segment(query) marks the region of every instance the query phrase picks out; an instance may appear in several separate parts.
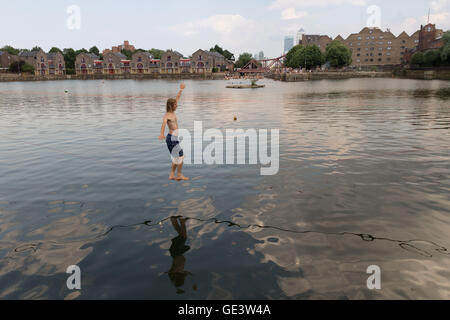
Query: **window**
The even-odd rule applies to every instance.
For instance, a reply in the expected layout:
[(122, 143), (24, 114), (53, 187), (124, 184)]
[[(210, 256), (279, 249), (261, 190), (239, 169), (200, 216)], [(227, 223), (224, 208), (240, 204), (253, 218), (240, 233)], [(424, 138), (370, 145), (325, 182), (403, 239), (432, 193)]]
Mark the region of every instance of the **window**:
[(362, 40), (362, 37), (360, 36), (356, 39), (361, 40)]
[(381, 51), (384, 49), (380, 47), (379, 46), (378, 50)]
[(360, 62), (362, 61), (359, 59), (357, 59), (358, 64)]
[(383, 60), (380, 58), (379, 57), (378, 62), (381, 62)]
[(382, 53), (379, 53), (378, 56), (382, 56)]
[(359, 58), (360, 54), (360, 53), (358, 53), (357, 55)]
[(391, 47), (387, 47), (387, 50), (391, 50), (392, 48)]
[(370, 49), (371, 51), (375, 51), (373, 50), (376, 48), (372, 47)]
[(361, 51), (361, 48), (357, 48), (357, 51)]

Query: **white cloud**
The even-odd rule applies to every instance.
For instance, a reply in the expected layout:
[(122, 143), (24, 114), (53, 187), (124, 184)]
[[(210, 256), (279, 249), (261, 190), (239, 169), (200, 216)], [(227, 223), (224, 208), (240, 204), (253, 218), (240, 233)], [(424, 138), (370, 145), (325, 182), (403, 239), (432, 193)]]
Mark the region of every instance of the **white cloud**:
[[(255, 53), (264, 50), (267, 56), (280, 55), (282, 50), (282, 40), (283, 36), (280, 32), (278, 26), (269, 21), (262, 23), (245, 17), (240, 15), (222, 14), (175, 25), (169, 26), (167, 37), (171, 39), (171, 43), (177, 43), (179, 48), (183, 47), (186, 52), (182, 52), (187, 55), (195, 51), (200, 48), (207, 49), (217, 44), (224, 48), (229, 50), (237, 55), (245, 51)], [(279, 50), (274, 50), (271, 48), (279, 48)]]
[(304, 17), (307, 16), (307, 12), (302, 11), (298, 11), (294, 8), (286, 8), (286, 9), (282, 11), (282, 19), (284, 20), (288, 20), (299, 19)]
[(450, 0), (436, 0), (431, 2), (431, 6), (433, 10), (433, 11), (437, 12), (446, 9), (450, 9)]
[[(275, 0), (269, 7), (273, 9), (288, 8), (315, 7), (323, 7), (337, 5), (344, 5), (363, 6), (367, 5), (367, 0)], [(442, 1), (447, 1), (445, 0), (439, 0)]]
[(207, 18), (194, 21), (183, 24), (177, 25), (172, 27), (172, 30), (182, 30), (182, 33), (186, 36), (190, 36), (198, 34), (202, 32), (209, 31), (213, 31), (216, 33), (223, 35), (228, 35), (239, 29), (253, 27), (255, 24), (255, 22), (245, 18), (240, 15), (235, 15), (223, 14), (221, 15), (217, 15), (211, 16)]

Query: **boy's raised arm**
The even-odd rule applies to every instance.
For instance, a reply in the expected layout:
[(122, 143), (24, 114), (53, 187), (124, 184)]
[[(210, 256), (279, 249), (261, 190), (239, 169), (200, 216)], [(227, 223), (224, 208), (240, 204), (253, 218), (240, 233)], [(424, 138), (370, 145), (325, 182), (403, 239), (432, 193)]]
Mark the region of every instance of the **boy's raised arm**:
[(186, 87), (184, 83), (183, 82), (180, 86), (180, 90), (177, 95), (176, 100), (178, 104), (179, 99), (180, 100), (182, 93), (185, 88)]

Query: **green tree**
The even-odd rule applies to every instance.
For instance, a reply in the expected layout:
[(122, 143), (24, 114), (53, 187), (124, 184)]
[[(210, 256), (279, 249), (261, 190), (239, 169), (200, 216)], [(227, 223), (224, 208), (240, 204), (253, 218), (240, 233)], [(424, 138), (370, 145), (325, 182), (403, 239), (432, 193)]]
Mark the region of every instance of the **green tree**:
[(80, 49), (76, 51), (75, 52), (76, 56), (77, 55), (81, 53), (89, 53), (89, 51), (84, 48)]
[(425, 58), (423, 53), (421, 52), (417, 52), (412, 56), (411, 61), (411, 65), (421, 66), (425, 64)]
[(165, 51), (164, 50), (152, 48), (152, 49), (147, 52), (150, 52), (152, 54), (155, 59), (161, 59), (162, 55)]
[(323, 65), (325, 62), (325, 58), (319, 47), (316, 45), (308, 45), (303, 52), (303, 56), (302, 56), (300, 61), (302, 67), (308, 69), (315, 68), (315, 67)]
[(130, 59), (131, 61), (132, 57), (133, 52), (129, 50), (123, 49), (122, 48), (121, 53), (126, 56), (129, 61)]
[(304, 47), (300, 45), (296, 45), (286, 54), (285, 63), (286, 66), (292, 68), (298, 68), (298, 66), (294, 66), (294, 57), (298, 51), (303, 50), (304, 48)]
[(338, 68), (350, 65), (352, 61), (352, 54), (351, 50), (346, 47), (341, 41), (335, 40), (328, 44), (326, 50), (325, 57), (326, 61), (328, 61), (332, 67)]
[(235, 64), (236, 68), (241, 68), (245, 66), (247, 64), (253, 59), (253, 55), (250, 53), (242, 53), (239, 57)]
[(450, 62), (450, 31), (446, 31), (448, 32), (445, 32), (442, 38), (444, 45), (441, 49), (441, 53), (440, 51), (441, 57), (441, 62), (444, 64), (449, 64)]
[(34, 67), (31, 65), (23, 61), (16, 61), (12, 63), (11, 63), (9, 67), (9, 71), (13, 73), (20, 73), (18, 72), (27, 73), (34, 73)]
[(228, 60), (234, 61), (235, 59), (234, 54), (227, 50), (225, 50), (218, 45), (216, 43), (215, 47), (211, 48), (210, 51), (211, 52), (216, 52), (222, 55)]
[(66, 66), (66, 70), (71, 69), (75, 69), (75, 64), (76, 56), (77, 54), (75, 50), (71, 48), (66, 48), (63, 50), (63, 54)]
[(440, 51), (436, 50), (427, 50), (424, 55), (425, 65), (430, 66), (434, 66), (432, 67), (439, 66), (441, 63), (441, 56)]
[(32, 48), (31, 51), (38, 51), (42, 50), (42, 48), (38, 46), (36, 46)]
[(449, 44), (445, 46), (441, 49), (441, 59), (442, 63), (449, 64), (450, 62), (450, 44)]
[(13, 48), (12, 46), (7, 45), (5, 46), (4, 47), (0, 49), (0, 51), (5, 51), (12, 55), (18, 55), (20, 51), (21, 50)]
[(63, 53), (63, 51), (56, 47), (52, 47), (49, 52), (50, 53), (56, 53), (60, 52), (58, 53)]
[(95, 54), (95, 55), (99, 56), (100, 54), (100, 53), (99, 49), (95, 46), (94, 46), (89, 49), (89, 53)]
[(449, 45), (450, 43), (450, 31), (446, 31), (448, 32), (445, 32), (442, 38), (442, 40), (444, 44), (445, 45)]

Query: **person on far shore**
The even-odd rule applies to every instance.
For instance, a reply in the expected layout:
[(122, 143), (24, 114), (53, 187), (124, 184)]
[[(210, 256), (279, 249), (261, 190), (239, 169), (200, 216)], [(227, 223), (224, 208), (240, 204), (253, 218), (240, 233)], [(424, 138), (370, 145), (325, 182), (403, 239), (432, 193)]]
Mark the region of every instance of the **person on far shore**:
[[(175, 99), (172, 98), (167, 100), (166, 110), (167, 112), (164, 117), (161, 129), (161, 133), (158, 139), (162, 140), (166, 139), (167, 146), (171, 154), (172, 162), (172, 166), (169, 178), (169, 180), (186, 181), (190, 179), (182, 175), (182, 171), (184, 159), (184, 153), (180, 145), (180, 142), (178, 138), (178, 124), (177, 117), (175, 112), (178, 106), (178, 101), (180, 100), (182, 93), (185, 88), (185, 84), (183, 82), (180, 86), (180, 91)], [(165, 138), (165, 129), (167, 125), (169, 129), (169, 134)], [(175, 176), (176, 171), (178, 168), (178, 174)]]

